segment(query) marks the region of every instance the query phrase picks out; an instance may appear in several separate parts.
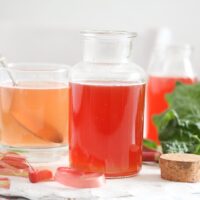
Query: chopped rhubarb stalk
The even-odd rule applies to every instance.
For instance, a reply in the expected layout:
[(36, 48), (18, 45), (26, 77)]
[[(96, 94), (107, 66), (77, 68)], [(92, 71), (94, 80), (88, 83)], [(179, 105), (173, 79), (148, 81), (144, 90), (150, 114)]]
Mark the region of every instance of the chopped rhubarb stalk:
[(4, 154), (4, 157), (13, 157), (13, 159), (17, 159), (21, 160), (26, 161), (26, 157), (17, 153), (13, 152), (8, 152)]
[(153, 149), (143, 146), (143, 151), (148, 152), (156, 152), (158, 150)]
[(89, 173), (81, 172), (75, 169), (64, 167), (59, 167), (56, 172), (55, 177), (55, 181), (56, 181), (66, 186), (78, 188), (93, 188), (103, 186), (101, 185), (105, 184), (105, 177), (103, 174), (99, 173)]
[(53, 177), (52, 171), (47, 169), (37, 170), (39, 169), (33, 169), (31, 166), (29, 169), (29, 179), (31, 183), (35, 183), (44, 181), (51, 180)]
[(0, 175), (16, 176), (18, 176), (27, 177), (28, 173), (27, 169), (19, 169), (7, 164), (7, 163), (4, 162), (0, 160)]
[(0, 164), (0, 174), (2, 175), (19, 176), (23, 176), (23, 177), (28, 175), (28, 170), (29, 166), (26, 161), (25, 157), (22, 156), (16, 153), (12, 152), (9, 152), (5, 153), (1, 153)]
[(5, 154), (1, 152), (0, 153), (0, 161), (2, 159)]
[(13, 176), (27, 177), (28, 176), (28, 172), (23, 170), (18, 170), (16, 169), (15, 171), (8, 169), (2, 168), (4, 169), (0, 168), (0, 175)]
[(11, 154), (7, 154), (0, 160), (10, 165), (19, 169), (27, 169), (29, 167), (27, 163), (25, 158), (19, 155)]
[(10, 187), (10, 180), (8, 178), (4, 177), (0, 177), (0, 188), (2, 188), (9, 189)]
[(158, 162), (161, 155), (161, 153), (159, 152), (152, 152), (154, 151), (150, 152), (152, 151), (147, 152), (143, 151), (142, 154), (142, 160), (146, 162)]
[(0, 174), (2, 175), (19, 176), (26, 177), (28, 176), (30, 181), (33, 183), (44, 181), (52, 179), (53, 176), (51, 171), (47, 169), (40, 170), (36, 169), (33, 168), (26, 159), (26, 158), (22, 156), (19, 154), (11, 152), (7, 152), (7, 153), (0, 154)]

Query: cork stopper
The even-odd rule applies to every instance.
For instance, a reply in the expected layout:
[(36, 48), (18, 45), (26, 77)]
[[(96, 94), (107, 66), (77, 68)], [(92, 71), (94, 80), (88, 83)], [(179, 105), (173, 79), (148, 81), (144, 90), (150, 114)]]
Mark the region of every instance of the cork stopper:
[(161, 177), (164, 179), (172, 181), (185, 182), (196, 182), (200, 181), (200, 157), (199, 155), (189, 154), (179, 153), (175, 153), (173, 154), (165, 154), (161, 155), (159, 162), (161, 171)]

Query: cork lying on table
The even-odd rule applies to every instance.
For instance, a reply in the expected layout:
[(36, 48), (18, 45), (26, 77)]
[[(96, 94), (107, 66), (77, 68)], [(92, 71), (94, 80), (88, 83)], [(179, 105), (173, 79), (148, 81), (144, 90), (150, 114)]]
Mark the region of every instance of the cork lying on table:
[(169, 181), (188, 182), (196, 182), (200, 181), (200, 156), (198, 155), (191, 154), (177, 153), (171, 154), (165, 154), (161, 155), (159, 162), (161, 171), (161, 177), (164, 179), (171, 180)]

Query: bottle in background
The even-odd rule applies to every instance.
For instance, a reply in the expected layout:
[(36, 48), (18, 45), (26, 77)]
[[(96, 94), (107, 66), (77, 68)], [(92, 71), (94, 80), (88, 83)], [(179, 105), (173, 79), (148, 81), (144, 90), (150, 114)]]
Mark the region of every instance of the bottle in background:
[(147, 138), (151, 139), (157, 142), (159, 142), (158, 138), (158, 134), (155, 126), (153, 122), (153, 115), (158, 114), (166, 110), (168, 106), (165, 97), (166, 94), (171, 92), (174, 90), (176, 82), (179, 81), (186, 84), (190, 84), (194, 83), (197, 79), (196, 79), (195, 75), (191, 61), (191, 56), (192, 50), (189, 45), (184, 45), (180, 46), (170, 45), (162, 52), (163, 56), (159, 58), (159, 62), (155, 63), (155, 68), (153, 61), (148, 71), (149, 76), (148, 80), (147, 89)]

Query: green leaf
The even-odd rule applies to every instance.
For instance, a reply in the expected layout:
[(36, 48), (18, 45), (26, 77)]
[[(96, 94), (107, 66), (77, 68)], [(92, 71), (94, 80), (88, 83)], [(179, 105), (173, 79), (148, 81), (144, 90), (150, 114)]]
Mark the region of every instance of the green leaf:
[(155, 150), (156, 151), (158, 146), (157, 146), (156, 142), (153, 141), (148, 139), (143, 139), (143, 146), (147, 149), (151, 150)]
[(180, 117), (180, 118), (195, 119), (195, 121), (199, 121), (200, 117), (200, 85), (199, 83), (190, 85), (186, 85), (181, 83), (177, 83), (176, 86), (175, 90), (171, 93), (166, 95), (166, 97), (168, 104), (170, 108), (176, 110), (176, 111)]
[(169, 107), (169, 109), (163, 113), (159, 115), (155, 115), (153, 119), (159, 133), (159, 138), (161, 143), (162, 149), (164, 153), (171, 153), (180, 152), (200, 154), (200, 84), (186, 85), (177, 82), (175, 90), (171, 94), (167, 94), (166, 97)]

